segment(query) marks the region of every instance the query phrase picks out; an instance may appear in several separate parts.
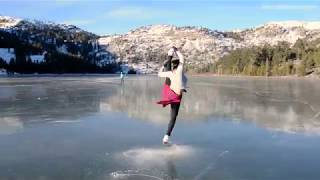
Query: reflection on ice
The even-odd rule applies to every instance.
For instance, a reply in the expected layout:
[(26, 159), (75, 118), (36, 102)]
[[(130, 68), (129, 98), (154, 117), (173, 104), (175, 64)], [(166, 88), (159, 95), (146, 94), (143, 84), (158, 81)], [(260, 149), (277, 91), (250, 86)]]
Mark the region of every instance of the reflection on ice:
[(11, 134), (16, 132), (21, 129), (23, 129), (23, 124), (18, 118), (12, 117), (0, 117), (0, 134)]
[[(113, 94), (112, 90), (116, 90), (108, 81), (99, 83), (92, 83), (94, 79), (92, 81), (81, 78), (26, 78), (16, 79), (0, 79), (0, 111), (1, 117), (14, 118), (20, 119), (22, 124), (41, 122), (58, 121), (71, 121), (89, 113), (99, 112), (99, 107), (101, 99), (103, 99), (105, 95)], [(111, 86), (105, 89), (106, 85)]]
[[(196, 78), (190, 78), (190, 87), (184, 96), (179, 114), (179, 122), (211, 120), (223, 118), (234, 121), (246, 121), (268, 129), (279, 131), (294, 133), (299, 132), (305, 133), (320, 134), (320, 126), (319, 121), (320, 107), (319, 103), (320, 97), (317, 92), (320, 88), (319, 84), (312, 82), (302, 80), (298, 81), (292, 80), (263, 79), (229, 78)], [(160, 79), (150, 79), (152, 80), (141, 79), (137, 80), (127, 81), (123, 91), (119, 91), (101, 102), (100, 105), (100, 110), (126, 112), (129, 116), (140, 120), (144, 120), (156, 124), (167, 124), (169, 116), (169, 109), (160, 107), (155, 103), (160, 95), (161, 84)]]
[[(72, 121), (91, 113), (101, 113), (113, 111), (126, 113), (130, 117), (155, 124), (166, 125), (169, 119), (169, 109), (161, 107), (155, 103), (160, 97), (162, 83), (159, 78), (151, 76), (129, 77), (122, 87), (117, 78), (107, 77), (108, 78), (96, 77), (86, 78), (82, 77), (74, 78), (37, 78), (0, 80), (0, 113), (3, 118), (11, 118), (19, 120), (22, 128), (26, 123), (45, 122), (63, 122)], [(278, 79), (248, 78), (189, 77), (189, 91), (183, 96), (178, 122), (195, 122), (220, 119), (231, 120), (237, 122), (248, 122), (264, 128), (278, 131), (294, 133), (320, 134), (320, 93), (320, 84), (310, 80)], [(4, 120), (0, 126), (4, 127), (8, 123)]]
[(77, 123), (82, 121), (80, 120), (59, 120), (61, 121), (57, 120), (55, 121), (51, 121), (48, 123)]

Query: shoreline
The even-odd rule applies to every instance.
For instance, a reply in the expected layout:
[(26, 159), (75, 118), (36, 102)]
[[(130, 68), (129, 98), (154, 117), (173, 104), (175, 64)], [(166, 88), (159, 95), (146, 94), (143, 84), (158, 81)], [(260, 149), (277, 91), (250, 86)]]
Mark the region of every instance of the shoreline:
[[(261, 78), (268, 79), (312, 79), (319, 80), (320, 76), (315, 75), (301, 76), (294, 75), (286, 76), (258, 76), (238, 75), (217, 74), (211, 73), (187, 73), (185, 74), (194, 77), (214, 77), (219, 78), (217, 77), (226, 78), (248, 78), (263, 79)], [(78, 73), (69, 73), (71, 74), (65, 73), (67, 74), (18, 74), (11, 76), (3, 75), (5, 74), (0, 74), (0, 78), (19, 78), (38, 77), (118, 77), (118, 73), (109, 74), (83, 73), (84, 74)], [(152, 73), (148, 74), (128, 74), (125, 76), (157, 76), (157, 74), (155, 73)]]
[(203, 77), (224, 77), (241, 78), (259, 78), (276, 79), (320, 79), (320, 76), (315, 75), (301, 76), (294, 75), (284, 76), (258, 76), (240, 75), (230, 75), (224, 74), (206, 73), (186, 73), (187, 75)]

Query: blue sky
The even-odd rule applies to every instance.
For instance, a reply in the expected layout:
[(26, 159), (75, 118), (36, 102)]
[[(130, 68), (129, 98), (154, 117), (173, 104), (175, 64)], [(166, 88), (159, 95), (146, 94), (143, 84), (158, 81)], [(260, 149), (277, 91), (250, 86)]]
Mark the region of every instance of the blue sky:
[(4, 15), (32, 19), (51, 21), (58, 23), (66, 23), (76, 25), (86, 30), (102, 35), (118, 33), (123, 33), (140, 26), (155, 24), (172, 24), (182, 26), (186, 25), (207, 27), (211, 29), (225, 30), (249, 28), (255, 26), (271, 21), (297, 20), (312, 21), (320, 21), (320, 0), (225, 0), (200, 0), (196, 1), (188, 0), (106, 0), (28, 0), (0, 0), (0, 15)]

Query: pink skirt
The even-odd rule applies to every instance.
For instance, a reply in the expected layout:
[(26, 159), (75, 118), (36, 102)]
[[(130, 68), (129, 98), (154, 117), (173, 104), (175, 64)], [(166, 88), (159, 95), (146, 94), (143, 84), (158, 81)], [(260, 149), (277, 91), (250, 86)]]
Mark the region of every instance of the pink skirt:
[(169, 104), (173, 104), (180, 103), (182, 98), (182, 95), (179, 95), (177, 94), (172, 90), (170, 88), (167, 84), (164, 84), (162, 91), (162, 96), (161, 100), (157, 102), (157, 104), (161, 104), (164, 107), (168, 105)]

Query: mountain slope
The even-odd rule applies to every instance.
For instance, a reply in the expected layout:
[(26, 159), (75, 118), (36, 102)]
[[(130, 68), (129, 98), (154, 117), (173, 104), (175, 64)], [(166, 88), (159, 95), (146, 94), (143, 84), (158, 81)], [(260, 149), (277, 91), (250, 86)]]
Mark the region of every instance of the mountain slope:
[(166, 51), (173, 45), (178, 47), (186, 57), (187, 64), (192, 67), (203, 67), (218, 61), (224, 56), (236, 49), (258, 46), (263, 46), (267, 44), (274, 46), (281, 42), (286, 42), (293, 46), (298, 39), (303, 39), (310, 41), (320, 38), (320, 22), (311, 22), (288, 21), (284, 22), (271, 22), (255, 28), (238, 31), (225, 32), (195, 27), (178, 27), (171, 25), (154, 25), (142, 27), (121, 35), (106, 36), (99, 39), (99, 43), (108, 51), (118, 55), (120, 61), (140, 67), (147, 64), (154, 72), (160, 64), (166, 57)]
[[(103, 72), (103, 69), (107, 69), (115, 63), (115, 55), (112, 54), (99, 47), (97, 40), (99, 36), (81, 29), (73, 25), (57, 24), (56, 23), (22, 19), (5, 16), (0, 16), (0, 48), (2, 48), (0, 55), (1, 64), (5, 64), (9, 65), (10, 61), (14, 61), (10, 64), (17, 64), (14, 66), (21, 66), (20, 69), (28, 62), (35, 64), (40, 64), (46, 66), (52, 66), (45, 71), (55, 72), (55, 70), (60, 68), (59, 72), (68, 72), (72, 70), (72, 66), (66, 70), (63, 66), (71, 62), (66, 62), (68, 59), (74, 63), (74, 66), (82, 66), (82, 70), (86, 71), (86, 66), (89, 66), (90, 72)], [(17, 70), (17, 67), (12, 69)]]

